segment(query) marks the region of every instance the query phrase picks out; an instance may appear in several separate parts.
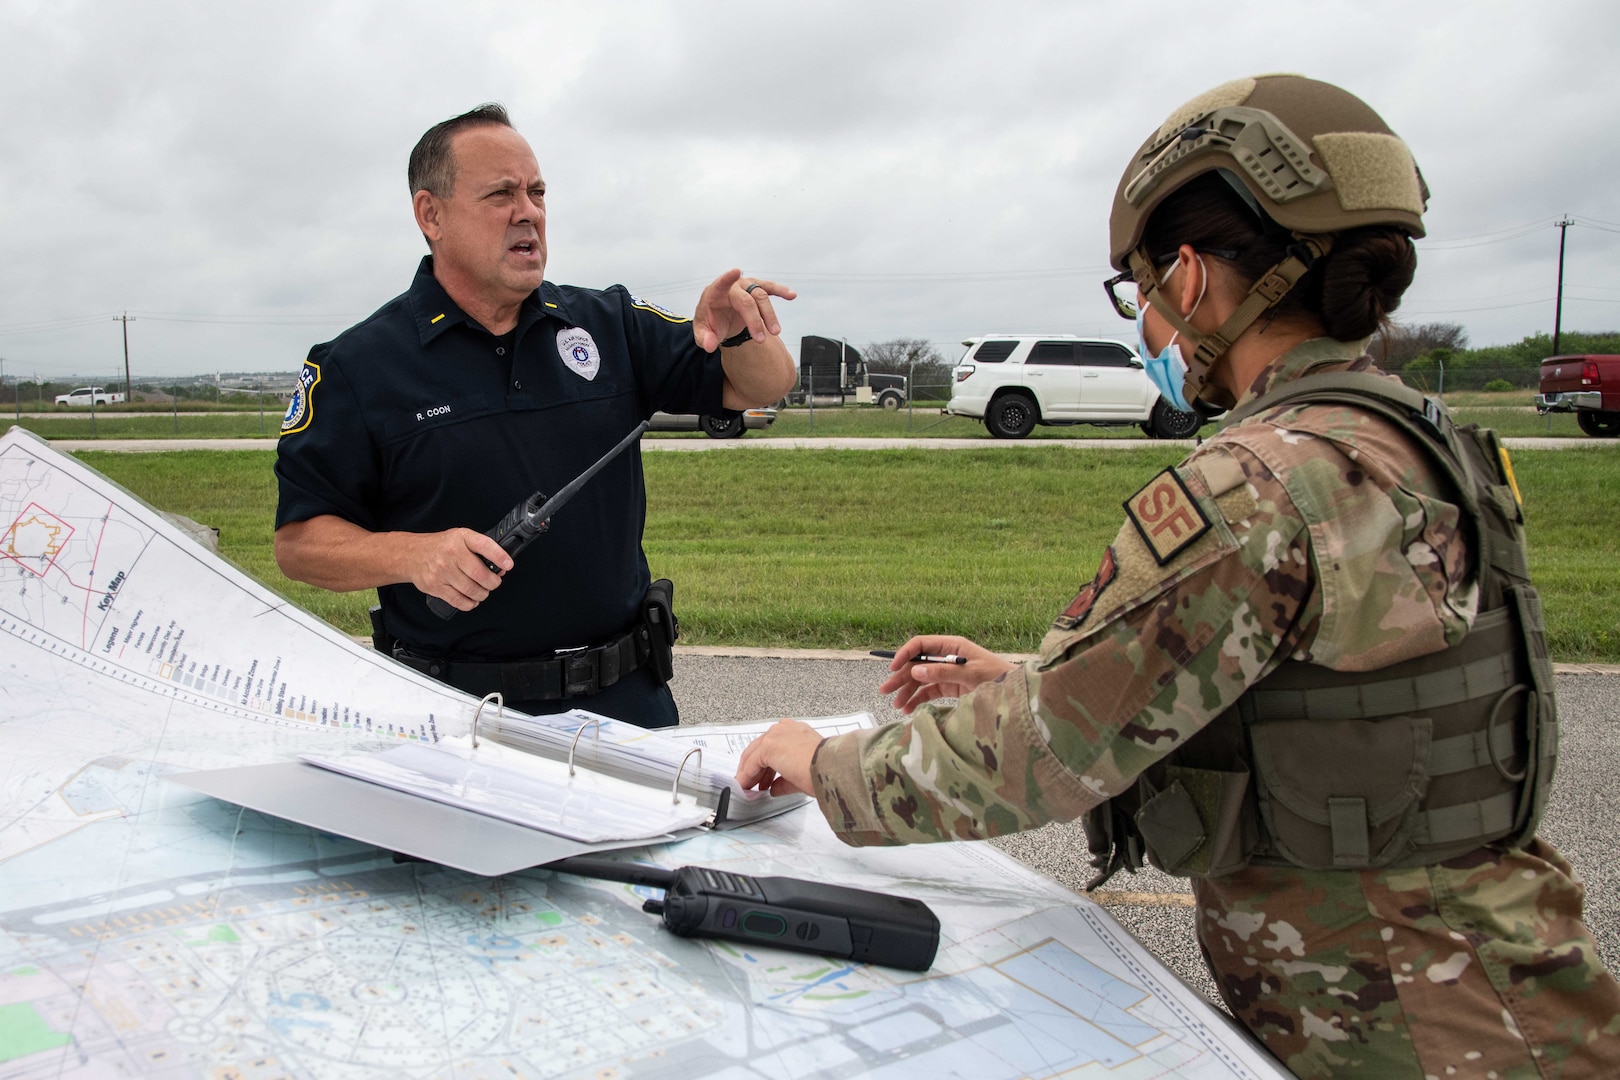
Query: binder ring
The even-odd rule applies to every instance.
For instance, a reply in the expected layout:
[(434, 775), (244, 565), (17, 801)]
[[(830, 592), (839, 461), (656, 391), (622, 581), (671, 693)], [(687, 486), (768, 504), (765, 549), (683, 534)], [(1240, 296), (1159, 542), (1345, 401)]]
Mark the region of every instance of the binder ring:
[(672, 805), (679, 805), (678, 785), (687, 761), (695, 754), (698, 758), (698, 768), (702, 766), (702, 747), (694, 747), (683, 757), (672, 784)]
[(594, 725), (596, 729), (593, 733), (593, 739), (599, 741), (600, 735), (599, 726), (600, 718), (593, 717), (583, 723), (576, 732), (571, 744), (568, 759), (568, 773), (570, 777), (575, 776), (575, 767), (574, 760), (578, 742), (585, 729)]
[(481, 714), (485, 706), (493, 700), (497, 708), (497, 718), (503, 717), (504, 711), (504, 702), (503, 695), (497, 691), (486, 695), (480, 702), (473, 717), (471, 735), (471, 747), (476, 750), (478, 746), (478, 725)]

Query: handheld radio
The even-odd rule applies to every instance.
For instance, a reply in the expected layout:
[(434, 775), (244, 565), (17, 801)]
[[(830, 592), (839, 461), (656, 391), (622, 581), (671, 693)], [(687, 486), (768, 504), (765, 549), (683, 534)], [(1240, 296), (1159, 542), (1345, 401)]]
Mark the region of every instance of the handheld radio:
[[(649, 421), (643, 421), (616, 445), (549, 499), (543, 492), (537, 492), (518, 504), (494, 527), (484, 534), (493, 539), (513, 558), (538, 536), (547, 531), (551, 517), (587, 482), (609, 462), (640, 437), (649, 427)], [(439, 618), (449, 620), (458, 610), (437, 596), (427, 596), (426, 601), (429, 608)], [(479, 557), (492, 572), (499, 572), (499, 568), (489, 560)]]
[(753, 877), (694, 866), (670, 870), (582, 855), (548, 864), (547, 869), (587, 877), (665, 889), (664, 898), (646, 900), (642, 910), (661, 917), (666, 928), (679, 936), (717, 938), (745, 944), (762, 945), (916, 971), (928, 971), (937, 953), (940, 922), (928, 906), (917, 900), (786, 877)]

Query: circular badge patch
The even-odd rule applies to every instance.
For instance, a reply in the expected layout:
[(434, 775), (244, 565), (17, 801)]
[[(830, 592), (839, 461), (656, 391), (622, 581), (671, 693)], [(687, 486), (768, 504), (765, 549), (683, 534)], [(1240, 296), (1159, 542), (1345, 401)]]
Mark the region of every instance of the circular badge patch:
[(560, 358), (569, 369), (588, 381), (594, 380), (600, 368), (600, 355), (596, 344), (590, 334), (582, 328), (573, 327), (560, 330), (557, 335), (557, 345)]
[(313, 415), (312, 393), (321, 378), (319, 365), (307, 360), (299, 375), (290, 399), (289, 406), (282, 420), (280, 434), (285, 435), (304, 430), (311, 422)]

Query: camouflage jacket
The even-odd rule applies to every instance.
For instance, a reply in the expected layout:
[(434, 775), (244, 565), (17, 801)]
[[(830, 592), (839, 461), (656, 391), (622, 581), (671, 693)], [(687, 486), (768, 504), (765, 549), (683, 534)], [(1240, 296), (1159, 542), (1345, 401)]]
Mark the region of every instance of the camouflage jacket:
[[(1318, 404), (1265, 410), (1215, 436), (1126, 501), (1127, 519), (1094, 576), (1058, 618), (1035, 659), (949, 705), (925, 705), (906, 723), (834, 737), (821, 744), (813, 762), (815, 797), (836, 834), (851, 844), (893, 844), (991, 837), (1076, 817), (1128, 787), (1139, 773), (1196, 733), (1284, 660), (1298, 659), (1342, 671), (1372, 670), (1448, 647), (1468, 633), (1478, 602), (1457, 507), (1443, 498), (1444, 482), (1392, 425), (1354, 407)], [(1359, 346), (1322, 338), (1303, 343), (1262, 371), (1237, 404), (1244, 404), (1295, 378), (1331, 370), (1376, 371)]]

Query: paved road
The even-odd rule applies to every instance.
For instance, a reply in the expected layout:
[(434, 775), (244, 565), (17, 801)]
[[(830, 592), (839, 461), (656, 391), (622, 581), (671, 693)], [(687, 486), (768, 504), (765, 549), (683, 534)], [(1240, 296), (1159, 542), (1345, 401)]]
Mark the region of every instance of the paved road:
[[(1620, 964), (1620, 863), (1613, 856), (1620, 847), (1620, 785), (1614, 784), (1609, 763), (1620, 761), (1620, 676), (1559, 673), (1561, 751), (1558, 776), (1541, 833), (1574, 863), (1588, 890), (1587, 920), (1612, 971)], [(870, 711), (882, 722), (901, 718), (874, 691), (884, 669), (883, 661), (710, 655), (683, 649), (677, 658), (674, 691), (686, 723), (737, 722), (784, 715), (808, 716)], [(1136, 875), (1121, 874), (1093, 896), (1190, 985), (1214, 1000), (1214, 986), (1205, 973), (1194, 940), (1192, 898), (1182, 881), (1148, 870)], [(997, 846), (1068, 887), (1079, 889), (1090, 875), (1079, 826), (1063, 824), (996, 841)]]
[[(1194, 447), (1193, 440), (1153, 440), (1130, 438), (1101, 439), (1067, 438), (1008, 440), (989, 438), (869, 438), (859, 437), (817, 438), (783, 437), (779, 438), (745, 438), (733, 440), (695, 439), (644, 439), (641, 444), (643, 451), (742, 451), (756, 448), (775, 449), (848, 449), (855, 450), (910, 449), (950, 450), (1030, 447), (1082, 449), (1126, 450), (1165, 446)], [(51, 439), (52, 445), (62, 451), (158, 452), (188, 450), (273, 450), (274, 438), (157, 439)], [(1620, 447), (1620, 440), (1569, 438), (1515, 437), (1502, 440), (1514, 449), (1549, 449), (1595, 447)]]

